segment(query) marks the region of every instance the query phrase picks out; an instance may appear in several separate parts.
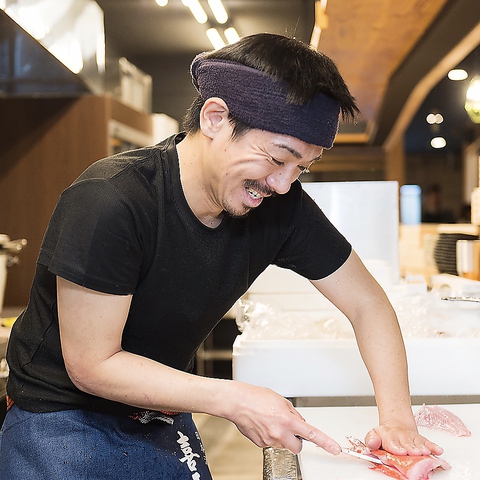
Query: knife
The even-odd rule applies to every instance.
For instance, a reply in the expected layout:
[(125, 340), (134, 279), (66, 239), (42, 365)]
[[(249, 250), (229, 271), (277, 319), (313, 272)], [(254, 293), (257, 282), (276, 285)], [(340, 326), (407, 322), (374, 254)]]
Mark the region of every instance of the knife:
[(441, 300), (454, 301), (461, 301), (474, 302), (478, 303), (480, 302), (480, 298), (479, 297), (467, 296), (450, 296), (448, 297), (442, 297)]
[(346, 448), (342, 448), (342, 453), (344, 453), (355, 457), (360, 459), (379, 464), (380, 464), (384, 463), (379, 459), (375, 457), (365, 454), (359, 453), (353, 450)]

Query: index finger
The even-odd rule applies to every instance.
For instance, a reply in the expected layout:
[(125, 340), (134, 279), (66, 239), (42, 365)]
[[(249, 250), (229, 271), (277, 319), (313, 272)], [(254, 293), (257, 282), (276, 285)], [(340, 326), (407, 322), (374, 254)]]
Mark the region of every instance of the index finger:
[(296, 435), (304, 440), (309, 441), (322, 448), (330, 454), (337, 455), (341, 452), (341, 448), (339, 444), (333, 439), (315, 427), (304, 422), (303, 429)]

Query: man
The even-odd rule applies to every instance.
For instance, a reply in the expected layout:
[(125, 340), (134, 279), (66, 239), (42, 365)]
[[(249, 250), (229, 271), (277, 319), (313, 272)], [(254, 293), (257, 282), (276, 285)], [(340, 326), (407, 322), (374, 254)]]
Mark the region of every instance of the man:
[(4, 424), (0, 455), (1, 478), (210, 479), (199, 438), (189, 412), (202, 412), (226, 418), (258, 446), (285, 447), (298, 454), (304, 437), (333, 454), (341, 452), (336, 441), (303, 420), (291, 403), (271, 390), (234, 381), (199, 377), (190, 373), (196, 349), (223, 315), (271, 262), (302, 274), (347, 315), (355, 330), (358, 344), (374, 385), (379, 412), (379, 425), (366, 435), (371, 448), (382, 446), (395, 454), (440, 454), (442, 450), (418, 434), (410, 407), (405, 353), (396, 317), (385, 295), (345, 240), (304, 192), (296, 179), (334, 143), (340, 111), (344, 117), (354, 116), (358, 108), (332, 61), (300, 42), (277, 35), (261, 34), (243, 38), (237, 44), (196, 57), (190, 71), (199, 94), (184, 119), (186, 134), (175, 135), (160, 144), (101, 160), (89, 168), (63, 193), (53, 214), (40, 252), (29, 304), (13, 327), (8, 353), (10, 408)]
[(442, 202), (442, 189), (439, 183), (435, 183), (430, 185), (425, 189), (424, 193), (422, 209), (422, 215), (421, 219), (422, 223), (455, 223), (455, 217), (452, 210), (443, 207)]

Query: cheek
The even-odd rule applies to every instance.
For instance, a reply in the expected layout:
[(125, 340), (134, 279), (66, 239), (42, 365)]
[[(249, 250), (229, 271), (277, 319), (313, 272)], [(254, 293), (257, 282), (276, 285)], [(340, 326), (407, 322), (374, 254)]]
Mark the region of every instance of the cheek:
[(244, 159), (239, 159), (233, 163), (231, 163), (229, 167), (224, 170), (224, 176), (228, 178), (236, 180), (242, 182), (248, 179), (261, 179), (267, 177), (270, 173), (268, 168), (252, 160)]

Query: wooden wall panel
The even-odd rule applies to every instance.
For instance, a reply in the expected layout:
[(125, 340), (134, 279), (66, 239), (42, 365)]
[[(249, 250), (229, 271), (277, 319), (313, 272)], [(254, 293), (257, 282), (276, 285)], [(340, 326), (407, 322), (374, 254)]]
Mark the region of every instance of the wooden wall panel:
[(106, 104), (104, 97), (87, 96), (73, 99), (0, 99), (0, 114), (4, 120), (0, 134), (0, 189), (3, 204), (0, 210), (0, 233), (5, 233), (12, 238), (26, 238), (29, 245), (19, 254), (20, 264), (8, 269), (4, 305), (9, 306), (26, 305), (40, 245), (49, 219), (60, 194), (88, 165), (108, 154), (108, 123)]

